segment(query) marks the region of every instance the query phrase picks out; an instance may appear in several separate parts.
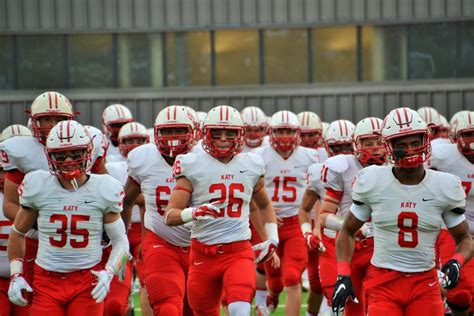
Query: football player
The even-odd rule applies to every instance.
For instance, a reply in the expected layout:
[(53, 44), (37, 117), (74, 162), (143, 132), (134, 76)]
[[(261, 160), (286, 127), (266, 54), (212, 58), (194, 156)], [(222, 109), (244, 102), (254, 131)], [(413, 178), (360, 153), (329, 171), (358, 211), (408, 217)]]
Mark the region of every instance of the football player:
[[(256, 280), (254, 262), (263, 262), (270, 259), (278, 244), (278, 236), (275, 216), (267, 194), (264, 188), (264, 163), (259, 157), (251, 153), (241, 153), (244, 143), (244, 125), (239, 112), (230, 106), (218, 106), (209, 111), (203, 125), (203, 152), (190, 153), (178, 156), (174, 165), (176, 184), (166, 208), (165, 221), (167, 225), (191, 225), (191, 246), (190, 265), (187, 286), (189, 302), (196, 315), (219, 315), (219, 306), (223, 290), (227, 295), (226, 299), (230, 315), (250, 315), (251, 303), (255, 293)], [(256, 258), (249, 241), (251, 234), (249, 227), (249, 205), (251, 201), (255, 202), (261, 215), (269, 238), (252, 248), (256, 251)]]
[(125, 188), (126, 195), (124, 203), (124, 216), (130, 218), (133, 205), (140, 193), (144, 193), (146, 208), (143, 221), (144, 227), (144, 238), (142, 242), (143, 280), (148, 294), (148, 298), (155, 315), (192, 315), (186, 297), (186, 282), (189, 265), (190, 229), (189, 225), (173, 227), (166, 226), (164, 222), (164, 213), (172, 191), (175, 187), (172, 167), (177, 155), (189, 152), (194, 144), (194, 123), (186, 107), (178, 105), (173, 105), (161, 110), (155, 119), (155, 144), (148, 144), (140, 146), (129, 153), (127, 160), (129, 175)]
[[(374, 234), (374, 252), (364, 285), (368, 295), (368, 315), (445, 315), (438, 282), (448, 289), (456, 287), (463, 264), (467, 263), (472, 255), (471, 238), (465, 216), (465, 194), (459, 178), (453, 175), (424, 168), (424, 164), (430, 155), (429, 130), (427, 125), (417, 112), (407, 108), (398, 108), (391, 111), (385, 119), (382, 128), (382, 135), (389, 165), (364, 168), (357, 174), (352, 193), (353, 204), (346, 216), (337, 240), (337, 260), (338, 279), (335, 288), (332, 305), (334, 312), (339, 316), (344, 310), (345, 302), (350, 297), (357, 302), (351, 279), (351, 260), (354, 249), (356, 232), (371, 218)], [(457, 247), (456, 253), (441, 269), (443, 275), (439, 281), (434, 261), (435, 257), (434, 245), (443, 222), (456, 240)]]
[[(434, 147), (429, 164), (430, 167), (436, 170), (450, 173), (459, 177), (467, 197), (466, 202), (466, 211), (465, 215), (469, 225), (471, 234), (474, 234), (474, 189), (471, 188), (474, 181), (474, 112), (463, 112), (459, 117), (454, 132), (454, 144), (444, 144)], [(468, 315), (470, 311), (474, 313), (474, 261), (469, 261), (463, 268), (459, 284), (456, 288), (448, 291), (447, 302), (454, 316)], [(445, 264), (455, 253), (456, 242), (451, 236), (447, 230), (443, 229), (438, 238), (440, 250), (441, 264)]]
[(431, 146), (433, 147), (440, 143), (449, 142), (449, 139), (444, 138), (445, 134), (442, 119), (440, 115), (437, 110), (431, 107), (423, 107), (416, 110), (420, 116), (427, 124), (430, 130), (430, 136)]
[[(358, 171), (370, 165), (380, 165), (385, 163), (385, 152), (380, 135), (382, 120), (378, 118), (368, 117), (357, 123), (353, 130), (352, 137), (352, 143), (354, 154), (340, 154), (330, 158), (326, 161), (321, 175), (326, 191), (321, 208), (321, 214), (318, 219), (322, 227), (327, 228), (324, 232), (330, 234), (329, 230), (336, 231), (340, 229), (344, 216), (349, 210), (351, 203), (352, 184)], [(360, 304), (348, 303), (347, 310), (350, 315), (366, 315), (363, 287), (362, 283), (364, 279), (367, 266), (373, 251), (373, 240), (371, 236), (371, 228), (368, 222), (359, 233), (354, 258), (352, 262), (353, 280), (355, 290), (360, 298)], [(335, 239), (323, 238), (326, 251), (321, 255), (320, 266), (323, 286), (328, 300), (332, 297), (333, 286), (337, 279), (337, 272), (335, 268)], [(328, 136), (335, 131), (330, 129)], [(344, 124), (336, 124), (342, 127)], [(344, 130), (339, 127), (338, 131)]]
[(243, 152), (247, 152), (259, 147), (263, 145), (264, 141), (264, 138), (267, 134), (267, 130), (268, 126), (267, 122), (267, 118), (263, 111), (259, 107), (250, 106), (245, 108), (241, 112), (241, 116), (244, 123), (245, 130), (244, 139), (244, 147)]
[(106, 136), (108, 140), (109, 147), (107, 149), (107, 156), (120, 155), (120, 151), (118, 147), (118, 135), (121, 127), (127, 123), (134, 121), (131, 111), (125, 106), (120, 104), (112, 104), (105, 108), (102, 114), (102, 118), (101, 122), (102, 124), (103, 132)]
[(324, 147), (324, 141), (322, 127), (322, 123), (320, 118), (317, 114), (313, 112), (306, 111), (304, 112), (300, 112), (297, 116), (299, 122), (301, 139), (301, 146), (310, 148), (314, 149), (318, 151), (320, 161), (325, 161), (328, 157), (326, 150)]
[[(32, 315), (46, 314), (51, 315), (102, 315), (104, 306), (102, 302), (107, 295), (113, 275), (123, 273), (123, 260), (129, 258), (125, 227), (120, 216), (122, 208), (123, 188), (119, 182), (107, 175), (87, 175), (91, 165), (92, 142), (89, 134), (85, 128), (77, 122), (69, 120), (58, 123), (50, 132), (46, 141), (46, 150), (50, 171), (38, 170), (28, 173), (19, 188), (20, 207), (10, 233), (7, 250), (10, 263), (11, 282), (8, 293), (11, 302), (22, 307), (28, 303), (24, 293), (35, 291), (30, 311)], [(39, 247), (34, 269), (35, 273), (33, 284), (29, 284), (23, 275), (24, 238), (35, 222), (38, 222)], [(102, 255), (101, 242), (103, 229), (111, 239), (113, 250), (105, 267), (100, 265)]]
[(282, 267), (276, 269), (269, 263), (265, 264), (265, 269), (270, 293), (267, 299), (267, 307), (271, 311), (277, 307), (280, 293), (286, 288), (287, 296), (284, 312), (288, 315), (298, 315), (301, 305), (301, 275), (305, 268), (307, 260), (307, 253), (298, 220), (298, 207), (301, 201), (306, 181), (306, 174), (310, 165), (319, 161), (318, 154), (316, 150), (300, 146), (300, 132), (299, 123), (296, 115), (289, 111), (279, 111), (272, 116), (269, 122), (269, 129), (270, 145), (258, 149), (253, 152), (263, 158), (265, 165), (265, 184), (267, 192), (271, 195), (271, 201), (279, 221), (278, 233), (280, 237), (280, 243), (277, 253), (281, 259)]

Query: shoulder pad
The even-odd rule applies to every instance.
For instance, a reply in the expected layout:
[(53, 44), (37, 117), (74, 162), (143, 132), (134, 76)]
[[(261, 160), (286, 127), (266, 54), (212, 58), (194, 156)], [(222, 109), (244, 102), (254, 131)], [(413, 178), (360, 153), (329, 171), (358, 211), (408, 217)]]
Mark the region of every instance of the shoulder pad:
[(437, 145), (432, 147), (432, 159), (445, 160), (452, 156), (453, 150), (457, 151), (458, 150), (455, 144), (439, 144)]
[(41, 192), (45, 185), (48, 179), (51, 175), (50, 173), (42, 170), (37, 170), (27, 174), (24, 178), (22, 183), (20, 186), (19, 191), (21, 191), (21, 197), (25, 198), (29, 198), (37, 195)]
[(311, 165), (310, 166), (308, 169), (308, 173), (313, 174), (320, 174), (322, 169), (324, 165), (323, 163), (315, 163)]
[(129, 152), (127, 159), (127, 163), (130, 169), (136, 169), (142, 166), (151, 164), (151, 161), (155, 159), (157, 152), (156, 145), (152, 144), (146, 144), (135, 148)]
[(262, 154), (264, 150), (264, 146), (260, 146), (260, 147), (255, 148), (250, 151), (252, 153), (259, 156), (262, 156)]
[(376, 170), (378, 166), (370, 166), (360, 170), (357, 174), (353, 187), (353, 192), (359, 194), (363, 194), (368, 192), (376, 186), (377, 182), (377, 172)]
[(98, 184), (98, 188), (99, 193), (104, 200), (109, 204), (110, 202), (115, 203), (119, 203), (122, 201), (124, 194), (123, 187), (121, 183), (110, 175), (93, 175), (99, 177)]
[(320, 158), (319, 157), (319, 153), (317, 150), (310, 148), (302, 147), (300, 146), (301, 150), (302, 148), (305, 154), (312, 163), (317, 163), (321, 162)]
[(265, 172), (265, 164), (262, 157), (252, 152), (248, 152), (246, 153), (241, 153), (242, 157), (244, 157), (248, 158), (247, 163), (251, 169), (259, 175), (263, 175)]
[[(200, 154), (190, 152), (186, 154), (177, 155), (173, 168), (176, 179), (177, 178), (182, 176), (189, 177), (193, 170), (200, 170), (194, 166), (193, 166), (197, 159)], [(177, 167), (179, 164), (179, 168)]]
[(112, 162), (106, 163), (105, 167), (106, 167), (108, 174), (113, 177), (119, 181), (124, 185), (125, 183), (121, 181), (125, 178), (125, 182), (128, 175), (127, 170), (127, 166), (126, 162), (122, 161), (118, 161), (120, 162)]
[(337, 173), (342, 173), (348, 169), (349, 165), (348, 161), (347, 160), (347, 155), (338, 155), (327, 159), (325, 163), (325, 166), (333, 171)]
[(434, 172), (439, 177), (433, 181), (438, 184), (439, 189), (440, 193), (444, 194), (446, 198), (447, 198), (451, 201), (459, 202), (465, 199), (466, 195), (461, 182), (460, 178), (454, 175), (445, 172), (435, 171), (429, 171)]

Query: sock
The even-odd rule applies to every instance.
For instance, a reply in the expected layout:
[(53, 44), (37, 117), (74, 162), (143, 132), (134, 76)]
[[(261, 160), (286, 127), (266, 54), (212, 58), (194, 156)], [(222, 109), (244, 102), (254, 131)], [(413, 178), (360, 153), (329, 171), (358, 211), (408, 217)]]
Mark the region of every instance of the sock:
[(257, 289), (256, 291), (255, 300), (255, 304), (258, 306), (265, 306), (266, 304), (266, 300), (267, 290)]

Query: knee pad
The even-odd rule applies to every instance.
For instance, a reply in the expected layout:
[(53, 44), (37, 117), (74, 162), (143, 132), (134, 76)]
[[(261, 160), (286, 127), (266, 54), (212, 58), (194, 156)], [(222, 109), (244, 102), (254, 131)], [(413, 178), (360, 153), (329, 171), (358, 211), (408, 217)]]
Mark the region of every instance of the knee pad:
[(277, 295), (281, 293), (283, 291), (284, 287), (284, 286), (280, 277), (271, 277), (267, 276), (267, 282), (269, 290), (272, 294)]
[(249, 285), (243, 284), (239, 285), (234, 285), (230, 287), (226, 288), (225, 292), (227, 297), (226, 298), (226, 302), (229, 307), (232, 303), (239, 302), (252, 302), (252, 300), (255, 295), (255, 288)]
[(175, 301), (183, 301), (184, 295), (184, 290), (185, 284), (180, 285), (174, 280), (170, 280), (159, 275), (152, 274), (146, 277), (145, 281), (145, 285), (149, 300), (152, 305), (161, 301), (173, 299), (173, 297)]
[(301, 276), (304, 269), (304, 266), (300, 267), (295, 267), (287, 266), (284, 272), (283, 273), (283, 282), (284, 286), (293, 286), (297, 285), (301, 283)]
[(248, 302), (237, 301), (232, 303), (228, 305), (229, 314), (233, 316), (246, 316), (250, 314), (251, 306), (252, 305)]
[(454, 311), (461, 312), (468, 310), (471, 306), (471, 302), (472, 298), (470, 293), (467, 291), (462, 291), (458, 293), (447, 302), (449, 307)]
[(104, 311), (104, 315), (109, 316), (120, 316), (125, 315), (128, 310), (128, 301), (124, 302), (118, 299), (114, 298), (110, 299), (106, 299), (105, 304)]
[(178, 316), (182, 314), (182, 305), (181, 307), (173, 303), (159, 303), (161, 304), (155, 303), (157, 304), (153, 304), (152, 308), (155, 315), (163, 315)]

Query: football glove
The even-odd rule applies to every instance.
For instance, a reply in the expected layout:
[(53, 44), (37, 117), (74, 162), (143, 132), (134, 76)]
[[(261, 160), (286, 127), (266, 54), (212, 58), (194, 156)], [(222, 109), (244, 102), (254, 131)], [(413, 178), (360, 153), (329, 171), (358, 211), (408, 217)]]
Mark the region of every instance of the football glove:
[(452, 289), (456, 287), (459, 281), (461, 265), (458, 260), (454, 259), (450, 259), (441, 269), (441, 273), (442, 271), (444, 273), (444, 277), (441, 284), (442, 287), (448, 289)]
[(23, 307), (27, 305), (28, 303), (27, 299), (23, 296), (24, 292), (32, 293), (33, 291), (30, 285), (29, 285), (21, 274), (16, 274), (11, 277), (8, 293), (9, 301), (16, 305)]
[(335, 286), (334, 293), (332, 299), (332, 309), (335, 315), (339, 316), (343, 315), (346, 302), (349, 297), (356, 303), (359, 303), (354, 291), (350, 277), (351, 276), (339, 275)]

